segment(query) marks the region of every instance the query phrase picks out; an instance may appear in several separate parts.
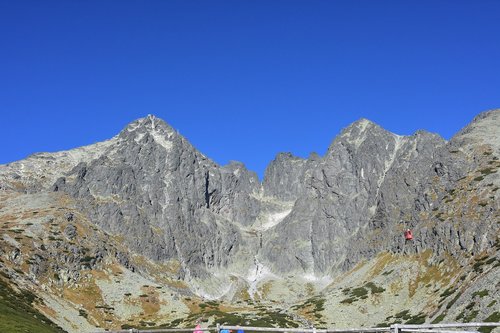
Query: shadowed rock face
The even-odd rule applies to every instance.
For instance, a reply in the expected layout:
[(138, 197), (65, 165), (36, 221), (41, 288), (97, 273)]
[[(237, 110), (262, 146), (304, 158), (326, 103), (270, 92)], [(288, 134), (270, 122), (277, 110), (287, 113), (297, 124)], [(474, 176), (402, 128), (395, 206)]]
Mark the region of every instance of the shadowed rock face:
[[(132, 122), (118, 135), (107, 142), (66, 152), (35, 155), (25, 160), (0, 167), (0, 188), (13, 189), (18, 182), (22, 191), (33, 192), (50, 190), (64, 192), (74, 197), (95, 224), (111, 234), (122, 236), (130, 249), (158, 262), (176, 259), (181, 263), (180, 277), (205, 278), (220, 268), (231, 270), (251, 267), (255, 257), (278, 275), (307, 274), (315, 276), (336, 275), (364, 259), (372, 258), (381, 251), (414, 252), (430, 248), (436, 255), (445, 251), (458, 257), (467, 252), (478, 253), (492, 246), (498, 234), (498, 193), (489, 191), (500, 184), (498, 175), (500, 144), (500, 110), (495, 110), (480, 115), (449, 142), (434, 134), (420, 130), (411, 136), (396, 136), (364, 118), (347, 127), (332, 143), (324, 157), (313, 154), (307, 160), (288, 154), (279, 154), (266, 170), (264, 181), (261, 185), (256, 175), (237, 162), (221, 167), (199, 152), (184, 138), (162, 120), (151, 116)], [(405, 244), (401, 233), (407, 228), (413, 228), (416, 241), (410, 245)], [(44, 169), (50, 177), (43, 179), (36, 175)]]

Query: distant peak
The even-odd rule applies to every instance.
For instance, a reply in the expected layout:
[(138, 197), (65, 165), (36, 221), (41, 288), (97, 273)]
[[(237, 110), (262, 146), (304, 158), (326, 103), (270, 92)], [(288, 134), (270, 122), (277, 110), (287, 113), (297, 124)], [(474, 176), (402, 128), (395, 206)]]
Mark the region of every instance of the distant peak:
[(146, 123), (157, 124), (163, 124), (168, 125), (164, 120), (154, 115), (150, 114), (149, 113), (146, 117), (138, 119), (140, 120), (144, 120), (142, 121)]
[(149, 113), (146, 117), (139, 119), (140, 124), (141, 124), (146, 127), (150, 127), (151, 129), (155, 129), (158, 127), (162, 127), (166, 126), (171, 127), (163, 120), (162, 119), (150, 114)]
[(149, 113), (146, 117), (140, 118), (128, 124), (125, 129), (130, 132), (140, 129), (144, 129), (148, 131), (164, 131), (168, 133), (175, 132), (173, 128), (163, 120)]
[(153, 115), (150, 114), (145, 117), (136, 120), (130, 123), (120, 132), (119, 137), (128, 141), (134, 141), (139, 144), (145, 138), (152, 138), (158, 144), (163, 147), (168, 151), (171, 150), (174, 145), (175, 138), (178, 137), (177, 131), (169, 125), (163, 120)]
[(375, 125), (376, 125), (375, 123), (365, 118), (361, 118), (359, 119), (352, 124), (353, 125), (360, 125), (365, 126), (370, 124)]
[(334, 145), (338, 142), (343, 142), (351, 145), (355, 147), (356, 149), (360, 147), (363, 142), (369, 137), (373, 137), (384, 138), (391, 137), (398, 138), (395, 134), (386, 130), (379, 125), (365, 118), (361, 118), (342, 130), (340, 136), (334, 139), (329, 148), (329, 151), (332, 150)]
[(363, 135), (367, 129), (369, 129), (373, 127), (377, 128), (382, 129), (379, 125), (365, 118), (361, 118), (351, 124), (343, 130), (341, 135), (356, 136)]

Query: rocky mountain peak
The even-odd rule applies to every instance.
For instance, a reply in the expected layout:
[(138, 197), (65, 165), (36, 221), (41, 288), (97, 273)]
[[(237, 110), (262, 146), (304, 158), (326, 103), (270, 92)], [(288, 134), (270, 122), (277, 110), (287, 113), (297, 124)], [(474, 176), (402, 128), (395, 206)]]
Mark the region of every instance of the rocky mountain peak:
[(373, 127), (376, 127), (381, 128), (381, 127), (372, 121), (369, 120), (365, 118), (362, 118), (354, 122), (342, 130), (341, 135), (342, 136), (346, 135), (353, 136), (357, 136), (363, 133)]
[(500, 109), (496, 109), (484, 112), (475, 117), (472, 122), (465, 127), (454, 136), (451, 141), (454, 146), (465, 148), (470, 151), (475, 146), (484, 145), (488, 145), (488, 148), (500, 153)]
[(362, 118), (342, 130), (340, 135), (335, 138), (328, 149), (328, 154), (339, 149), (335, 147), (339, 145), (349, 147), (353, 151), (358, 150), (365, 142), (368, 143), (381, 140), (386, 141), (393, 141), (398, 138), (398, 136), (384, 129), (377, 124), (369, 120)]
[(174, 131), (174, 129), (162, 119), (150, 114), (145, 117), (137, 119), (138, 120), (133, 121), (126, 126), (125, 130), (132, 131), (141, 128), (152, 131), (165, 130)]
[(133, 140), (138, 143), (145, 139), (151, 138), (158, 144), (169, 150), (171, 149), (174, 141), (180, 137), (176, 130), (163, 120), (153, 115), (149, 115), (146, 117), (138, 119), (130, 123), (120, 132), (119, 137), (120, 139), (129, 140)]

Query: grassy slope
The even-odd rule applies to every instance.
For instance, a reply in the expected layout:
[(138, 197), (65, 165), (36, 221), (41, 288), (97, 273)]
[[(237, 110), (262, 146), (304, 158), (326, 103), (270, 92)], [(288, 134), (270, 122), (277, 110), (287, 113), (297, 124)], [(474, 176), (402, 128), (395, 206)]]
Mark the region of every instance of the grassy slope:
[(44, 333), (65, 332), (54, 324), (51, 321), (32, 306), (32, 303), (36, 296), (28, 292), (17, 293), (4, 281), (0, 277), (0, 332), (18, 333), (16, 332), (29, 333)]

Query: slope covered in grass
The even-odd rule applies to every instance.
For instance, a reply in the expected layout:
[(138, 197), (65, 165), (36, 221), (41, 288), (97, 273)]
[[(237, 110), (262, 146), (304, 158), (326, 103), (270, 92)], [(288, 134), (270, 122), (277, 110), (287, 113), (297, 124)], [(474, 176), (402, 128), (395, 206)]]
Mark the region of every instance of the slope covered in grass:
[(29, 292), (16, 293), (7, 283), (0, 278), (0, 332), (4, 332), (15, 333), (20, 332), (24, 333), (28, 332), (39, 333), (55, 333), (64, 332), (64, 331), (51, 322), (51, 321), (32, 306), (32, 302), (35, 300), (35, 296)]

